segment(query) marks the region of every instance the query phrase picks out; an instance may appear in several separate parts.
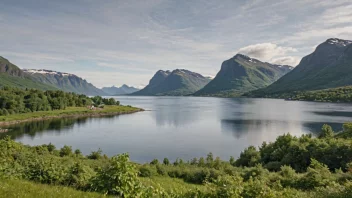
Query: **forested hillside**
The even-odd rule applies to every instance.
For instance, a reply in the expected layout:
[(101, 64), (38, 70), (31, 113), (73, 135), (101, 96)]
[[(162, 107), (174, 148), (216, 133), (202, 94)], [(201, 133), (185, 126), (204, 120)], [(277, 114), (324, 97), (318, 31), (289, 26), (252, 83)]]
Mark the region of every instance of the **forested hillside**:
[(244, 93), (253, 90), (259, 89), (269, 85), (277, 80), (284, 75), (292, 70), (292, 66), (282, 65), (276, 65), (260, 61), (241, 54), (238, 54), (230, 59), (223, 62), (220, 70), (214, 79), (209, 83), (202, 89), (196, 92), (194, 95), (201, 96), (211, 96), (232, 97), (239, 96)]
[(314, 52), (302, 58), (301, 62), (289, 73), (268, 87), (254, 91), (248, 95), (256, 97), (261, 97), (278, 94), (291, 93), (295, 91), (308, 91), (326, 89), (352, 85), (352, 41), (335, 38), (331, 38), (317, 46)]
[(311, 91), (296, 91), (289, 93), (276, 94), (264, 95), (264, 97), (281, 98), (292, 100), (314, 101), (321, 102), (352, 102), (352, 86), (345, 86), (343, 87), (342, 87), (327, 89)]

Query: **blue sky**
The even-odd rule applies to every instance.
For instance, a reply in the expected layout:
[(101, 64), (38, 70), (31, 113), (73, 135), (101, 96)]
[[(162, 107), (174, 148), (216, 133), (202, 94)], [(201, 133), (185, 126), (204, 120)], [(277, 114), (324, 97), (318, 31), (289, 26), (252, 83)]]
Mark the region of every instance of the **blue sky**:
[(0, 0), (0, 54), (22, 68), (41, 68), (73, 73), (86, 79), (98, 87), (126, 84), (137, 86), (145, 86), (154, 73), (159, 69), (170, 70), (182, 68), (214, 77), (219, 70), (222, 62), (240, 52), (264, 61), (295, 66), (302, 57), (312, 52), (317, 45), (329, 38), (334, 37), (352, 40), (352, 0), (280, 0), (127, 0), (51, 0)]

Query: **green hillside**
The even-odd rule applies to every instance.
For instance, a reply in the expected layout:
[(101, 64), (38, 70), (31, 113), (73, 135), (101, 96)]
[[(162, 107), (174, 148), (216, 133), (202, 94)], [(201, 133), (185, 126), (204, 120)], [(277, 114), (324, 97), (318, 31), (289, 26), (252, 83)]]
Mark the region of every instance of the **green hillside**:
[(20, 68), (10, 62), (6, 59), (0, 56), (0, 87), (8, 86), (12, 87), (25, 88), (29, 88), (45, 90), (54, 90), (58, 89), (54, 87), (40, 82), (38, 82), (33, 79), (29, 76), (24, 73)]
[(287, 73), (291, 71), (292, 67), (288, 66), (280, 65), (274, 65), (269, 63), (265, 63), (260, 61), (241, 54), (237, 54), (237, 55), (230, 59), (223, 62), (221, 68), (221, 69), (214, 79), (202, 89), (195, 93), (195, 95), (200, 96), (226, 96), (224, 97), (238, 96), (248, 91), (259, 89), (269, 85)]
[(38, 82), (34, 81), (30, 78), (26, 77), (20, 78), (22, 77), (18, 77), (7, 75), (9, 74), (0, 73), (0, 87), (9, 86), (9, 87), (28, 88), (32, 89), (49, 90), (57, 90), (57, 88)]
[(352, 85), (352, 41), (337, 39), (328, 39), (327, 41), (319, 45), (313, 53), (303, 58), (298, 66), (294, 68), (294, 70), (266, 88), (252, 92), (246, 95), (257, 97), (262, 97), (298, 91), (317, 90)]

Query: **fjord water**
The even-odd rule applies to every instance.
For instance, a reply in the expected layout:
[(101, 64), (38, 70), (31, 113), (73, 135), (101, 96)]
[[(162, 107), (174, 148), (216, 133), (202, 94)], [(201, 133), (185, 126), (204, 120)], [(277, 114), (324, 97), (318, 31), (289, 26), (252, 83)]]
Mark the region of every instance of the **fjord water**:
[(109, 156), (120, 153), (129, 152), (133, 161), (142, 162), (150, 161), (155, 158), (162, 160), (165, 156), (172, 160), (179, 158), (186, 160), (196, 157), (205, 156), (208, 152), (227, 160), (231, 156), (238, 157), (241, 151), (250, 145), (259, 146), (265, 141), (274, 141), (276, 137), (285, 133), (290, 133), (297, 136), (308, 133), (317, 134), (324, 123), (332, 125), (335, 130), (341, 130), (342, 124), (352, 120), (352, 106), (348, 104), (341, 104), (295, 101), (287, 101), (275, 99), (247, 99), (241, 98), (235, 99), (191, 97), (138, 97), (123, 96), (115, 98), (125, 104), (143, 108), (147, 111), (126, 115), (112, 116), (101, 118), (90, 118), (58, 119), (18, 124), (11, 127), (11, 131), (6, 134), (25, 144), (34, 145), (53, 143), (58, 149), (65, 145), (70, 145), (75, 149), (80, 149), (85, 155), (100, 148)]

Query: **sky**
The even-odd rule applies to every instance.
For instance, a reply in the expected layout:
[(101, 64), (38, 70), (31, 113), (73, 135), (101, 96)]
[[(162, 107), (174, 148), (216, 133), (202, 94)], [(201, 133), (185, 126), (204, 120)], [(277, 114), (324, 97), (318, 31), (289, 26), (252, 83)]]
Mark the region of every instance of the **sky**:
[(338, 38), (352, 40), (352, 0), (191, 0), (62, 0), (58, 1), (38, 0), (0, 0), (0, 54), (21, 68), (32, 69), (47, 69), (75, 74), (100, 87), (125, 84), (141, 87), (146, 85), (157, 70), (187, 69), (208, 76), (215, 76), (220, 69), (222, 62), (232, 57), (238, 52), (266, 62), (296, 66), (302, 57), (313, 52), (316, 46), (329, 38)]

